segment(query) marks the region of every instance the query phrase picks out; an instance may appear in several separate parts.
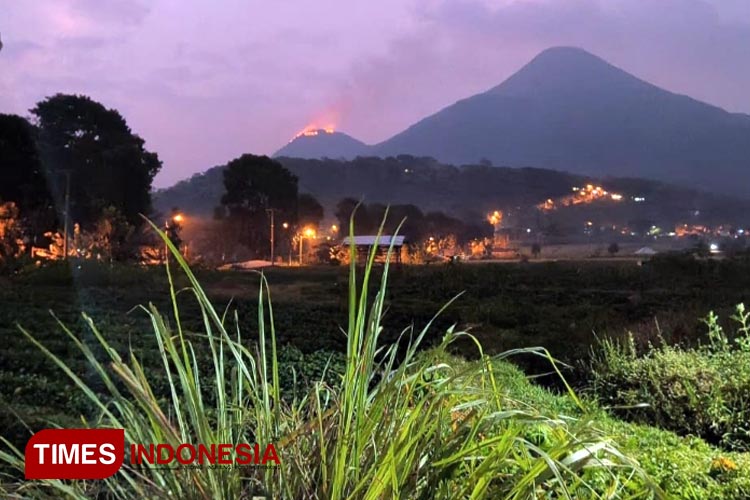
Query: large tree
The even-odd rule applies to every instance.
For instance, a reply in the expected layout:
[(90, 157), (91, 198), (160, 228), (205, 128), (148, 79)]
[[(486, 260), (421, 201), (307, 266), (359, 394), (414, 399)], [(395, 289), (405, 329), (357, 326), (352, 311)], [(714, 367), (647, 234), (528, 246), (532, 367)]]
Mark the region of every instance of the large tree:
[(0, 202), (12, 202), (19, 208), (19, 215), (32, 237), (36, 237), (55, 227), (55, 216), (54, 205), (48, 186), (47, 177), (39, 158), (36, 143), (36, 131), (30, 123), (21, 116), (0, 114)]
[(226, 219), (235, 229), (234, 233), (241, 244), (248, 246), (253, 253), (263, 255), (269, 254), (270, 225), (268, 219), (268, 210), (274, 210), (275, 221), (296, 222), (298, 188), (297, 178), (279, 163), (266, 156), (258, 156), (246, 154), (229, 162), (224, 169), (224, 180), (225, 192), (221, 200), (220, 216)]
[(313, 195), (306, 193), (301, 193), (298, 198), (298, 223), (300, 227), (311, 226), (318, 228), (324, 217), (324, 208), (320, 203)]
[(58, 94), (40, 102), (31, 111), (37, 122), (40, 157), (48, 174), (48, 178), (58, 206), (62, 207), (66, 184), (66, 176), (70, 175), (70, 208), (71, 220), (89, 228), (93, 227), (107, 207), (113, 207), (131, 223), (137, 226), (142, 222), (138, 214), (150, 212), (150, 192), (153, 178), (162, 166), (156, 154), (145, 149), (143, 139), (134, 134), (118, 111), (107, 108), (86, 96)]

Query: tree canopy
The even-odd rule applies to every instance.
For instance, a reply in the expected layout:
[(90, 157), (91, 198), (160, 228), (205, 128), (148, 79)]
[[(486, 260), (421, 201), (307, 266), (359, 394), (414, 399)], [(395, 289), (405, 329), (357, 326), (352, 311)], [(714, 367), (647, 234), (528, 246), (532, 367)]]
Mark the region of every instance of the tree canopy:
[(298, 216), (298, 225), (301, 227), (309, 225), (316, 227), (319, 227), (324, 217), (325, 212), (323, 207), (317, 199), (313, 195), (306, 193), (301, 193), (298, 198), (298, 206), (297, 210)]
[(49, 204), (47, 182), (36, 148), (34, 127), (23, 118), (15, 115), (0, 114), (0, 199), (15, 202), (21, 210), (31, 210)]
[(225, 192), (221, 199), (221, 205), (217, 214), (234, 227), (236, 237), (253, 251), (264, 255), (268, 245), (270, 227), (267, 211), (273, 209), (278, 220), (284, 220), (294, 223), (297, 219), (297, 199), (298, 195), (297, 178), (279, 163), (266, 156), (246, 154), (229, 162), (223, 171)]
[(96, 223), (105, 208), (112, 207), (119, 211), (131, 224), (140, 225), (142, 221), (138, 214), (150, 212), (150, 192), (153, 178), (162, 166), (157, 155), (145, 149), (144, 140), (132, 132), (125, 120), (117, 110), (107, 108), (87, 96), (58, 94), (40, 102), (31, 111), (37, 121), (39, 154), (57, 204), (61, 206), (65, 190), (65, 176), (70, 174), (70, 205), (71, 219), (85, 227), (91, 227)]

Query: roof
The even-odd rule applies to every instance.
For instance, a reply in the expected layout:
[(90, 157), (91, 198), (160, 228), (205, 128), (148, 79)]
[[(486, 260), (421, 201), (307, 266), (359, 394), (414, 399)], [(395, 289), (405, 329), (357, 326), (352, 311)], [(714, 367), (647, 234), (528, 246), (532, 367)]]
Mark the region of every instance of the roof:
[[(392, 244), (396, 247), (403, 246), (405, 237), (401, 235), (392, 236), (390, 235), (382, 235), (378, 237), (377, 235), (362, 235), (362, 236), (353, 236), (353, 242), (355, 246), (374, 246), (377, 239), (378, 243), (378, 246), (384, 246), (388, 247)], [(342, 244), (345, 245), (350, 245), (352, 242), (348, 236), (343, 239)]]
[(659, 253), (650, 247), (643, 247), (641, 248), (634, 253), (637, 255), (654, 255)]

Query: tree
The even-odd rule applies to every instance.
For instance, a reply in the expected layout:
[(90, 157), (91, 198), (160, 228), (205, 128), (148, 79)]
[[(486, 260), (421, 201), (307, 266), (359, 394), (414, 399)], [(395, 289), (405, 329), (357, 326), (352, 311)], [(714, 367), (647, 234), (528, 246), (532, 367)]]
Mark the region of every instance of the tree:
[(71, 220), (89, 228), (95, 225), (107, 207), (114, 207), (131, 225), (138, 226), (143, 222), (139, 214), (150, 212), (151, 205), (150, 192), (153, 178), (162, 166), (156, 154), (145, 150), (143, 139), (131, 131), (123, 117), (115, 109), (107, 109), (101, 104), (83, 95), (58, 94), (38, 103), (31, 111), (37, 120), (39, 152), (58, 210), (62, 209), (66, 183), (66, 175), (70, 175), (70, 208)]
[(226, 164), (224, 171), (224, 180), (225, 192), (220, 201), (225, 213), (225, 217), (232, 226), (239, 241), (248, 246), (252, 252), (266, 255), (269, 249), (270, 227), (267, 210), (272, 209), (276, 211), (275, 216), (277, 221), (285, 220), (293, 224), (296, 220), (298, 195), (297, 178), (279, 163), (269, 157), (246, 154)]
[(617, 242), (613, 242), (609, 245), (608, 249), (608, 253), (612, 256), (616, 255), (619, 251), (620, 250), (619, 246)]
[(297, 218), (299, 227), (311, 226), (318, 228), (324, 217), (324, 208), (314, 196), (310, 194), (304, 193), (299, 195), (297, 205)]
[(355, 221), (355, 235), (368, 234), (372, 232), (373, 226), (367, 207), (354, 198), (347, 197), (339, 201), (336, 206), (335, 216), (341, 229), (342, 234), (349, 235), (349, 226), (351, 217), (356, 208)]
[(94, 251), (105, 258), (110, 261), (117, 260), (126, 260), (135, 257), (135, 248), (129, 244), (134, 228), (116, 208), (112, 207), (106, 207), (102, 212), (101, 216), (96, 225), (94, 235)]
[(56, 227), (54, 204), (49, 190), (46, 176), (40, 160), (36, 145), (36, 129), (21, 116), (0, 114), (0, 202), (14, 202), (19, 212), (19, 217), (30, 234), (32, 241)]

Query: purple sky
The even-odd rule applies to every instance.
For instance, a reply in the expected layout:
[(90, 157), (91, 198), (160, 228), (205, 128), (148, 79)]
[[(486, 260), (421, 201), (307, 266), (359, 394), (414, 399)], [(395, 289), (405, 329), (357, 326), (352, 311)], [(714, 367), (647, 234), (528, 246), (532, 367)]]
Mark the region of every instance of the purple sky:
[(155, 183), (161, 187), (247, 152), (271, 154), (307, 124), (331, 125), (369, 143), (380, 141), (436, 110), (499, 83), (544, 48), (555, 45), (580, 46), (655, 84), (736, 111), (750, 111), (750, 0), (380, 0), (376, 1), (332, 0), (302, 1), (206, 0), (0, 0), (0, 30), (4, 47), (0, 54), (0, 112), (24, 114), (40, 99), (56, 92), (84, 93), (122, 112), (131, 126), (163, 160), (164, 166)]

